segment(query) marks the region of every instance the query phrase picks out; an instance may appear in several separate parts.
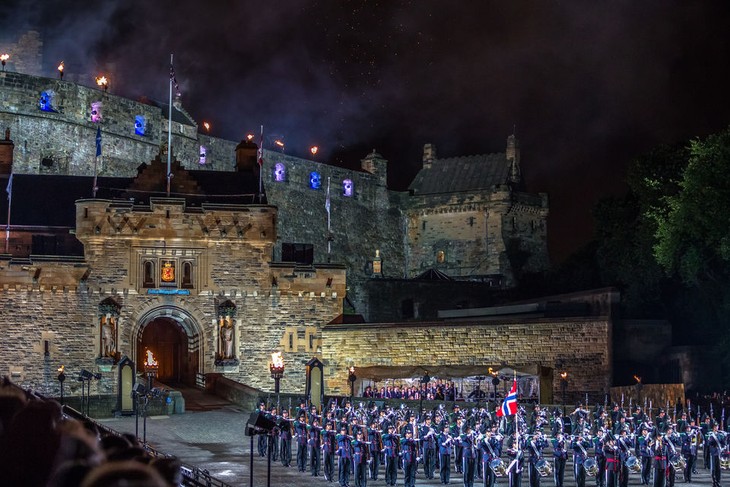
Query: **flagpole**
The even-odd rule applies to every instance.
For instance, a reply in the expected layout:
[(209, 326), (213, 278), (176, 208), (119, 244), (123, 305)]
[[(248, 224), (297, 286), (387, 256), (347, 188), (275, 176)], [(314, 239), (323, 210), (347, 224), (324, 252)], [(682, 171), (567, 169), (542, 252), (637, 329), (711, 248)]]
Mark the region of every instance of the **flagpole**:
[(170, 64), (171, 74), (169, 82), (169, 99), (168, 122), (168, 135), (167, 158), (167, 187), (166, 189), (167, 197), (170, 197), (171, 185), (171, 137), (172, 115), (172, 106), (173, 72), (173, 53), (170, 56)]
[(97, 175), (98, 173), (97, 168), (98, 160), (98, 156), (99, 155), (95, 156), (94, 165), (94, 174), (92, 192), (92, 197), (96, 199), (97, 187)]
[(264, 127), (265, 126), (261, 125), (260, 134), (260, 142), (259, 153), (260, 155), (258, 163), (259, 163), (259, 203), (262, 203), (263, 189), (263, 167), (264, 133)]
[(328, 262), (330, 262), (331, 250), (331, 240), (330, 236), (331, 230), (331, 211), (330, 188), (330, 178), (328, 175), (327, 193), (326, 198), (327, 220), (327, 231), (328, 229), (327, 238), (327, 246)]
[(11, 212), (12, 196), (12, 185), (13, 173), (11, 172), (7, 189), (8, 197), (8, 201), (7, 222), (6, 227), (5, 250), (5, 254), (9, 253), (9, 247), (10, 225)]

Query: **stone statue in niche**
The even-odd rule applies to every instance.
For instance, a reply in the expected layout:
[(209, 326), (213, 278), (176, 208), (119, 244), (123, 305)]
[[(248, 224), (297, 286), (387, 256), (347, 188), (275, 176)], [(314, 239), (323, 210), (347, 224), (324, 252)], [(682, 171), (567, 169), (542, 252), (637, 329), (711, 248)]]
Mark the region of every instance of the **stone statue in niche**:
[(230, 359), (234, 358), (233, 343), (234, 328), (230, 317), (221, 317), (220, 324), (221, 347), (220, 354), (223, 359)]
[(115, 319), (109, 314), (101, 318), (102, 351), (101, 352), (102, 357), (116, 357), (116, 342), (115, 338), (116, 330), (116, 326)]

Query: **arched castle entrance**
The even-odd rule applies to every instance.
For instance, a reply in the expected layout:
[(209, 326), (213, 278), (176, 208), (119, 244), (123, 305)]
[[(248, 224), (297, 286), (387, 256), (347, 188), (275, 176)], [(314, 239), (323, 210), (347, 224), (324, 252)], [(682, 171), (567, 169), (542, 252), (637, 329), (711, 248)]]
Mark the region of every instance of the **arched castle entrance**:
[(186, 310), (173, 306), (161, 306), (148, 311), (139, 318), (133, 337), (133, 345), (138, 371), (143, 373), (147, 349), (151, 350), (158, 363), (158, 380), (169, 385), (176, 384), (195, 385), (196, 374), (203, 371), (201, 358), (203, 357), (202, 342), (202, 332), (196, 320)]

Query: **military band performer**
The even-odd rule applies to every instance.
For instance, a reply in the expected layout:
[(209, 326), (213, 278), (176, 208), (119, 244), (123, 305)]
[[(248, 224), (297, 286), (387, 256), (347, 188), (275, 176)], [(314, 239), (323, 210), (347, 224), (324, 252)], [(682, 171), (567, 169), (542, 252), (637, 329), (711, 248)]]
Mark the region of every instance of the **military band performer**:
[(347, 425), (341, 425), (340, 432), (336, 437), (337, 445), (337, 455), (339, 458), (338, 475), (338, 479), (340, 487), (349, 487), (352, 462), (352, 437), (347, 434)]
[(684, 432), (682, 432), (680, 436), (681, 446), (681, 453), (686, 462), (683, 474), (683, 479), (685, 483), (691, 483), (693, 471), (695, 467), (698, 437), (699, 435), (699, 430), (695, 427), (694, 429), (689, 422), (684, 426)]
[(668, 448), (663, 436), (656, 431), (653, 434), (653, 441), (650, 443), (653, 456), (653, 469), (654, 473), (653, 478), (653, 487), (665, 487), (666, 481), (668, 460)]
[(306, 407), (300, 409), (298, 418), (294, 423), (294, 429), (297, 447), (296, 458), (298, 471), (305, 472), (307, 468), (308, 442), (309, 439), (307, 430), (306, 411)]
[[(267, 453), (268, 436), (270, 436), (266, 434), (260, 434), (258, 438), (258, 444), (257, 442), (259, 457), (265, 457)], [(271, 419), (266, 411), (266, 404), (262, 401), (259, 406), (259, 414), (266, 418)]]
[(319, 425), (319, 419), (314, 418), (311, 425), (307, 425), (307, 444), (309, 451), (310, 465), (311, 475), (316, 477), (320, 475), (321, 461), (321, 446), (322, 430)]
[(378, 421), (374, 418), (371, 422), (371, 426), (368, 430), (368, 440), (370, 443), (370, 454), (369, 475), (370, 479), (377, 481), (380, 465), (383, 444), (381, 431), (378, 427)]
[(629, 476), (630, 472), (627, 463), (628, 458), (631, 456), (634, 449), (634, 443), (628, 434), (628, 429), (622, 429), (618, 437), (617, 442), (619, 465), (619, 470), (618, 481), (619, 487), (628, 487)]
[(385, 481), (387, 486), (395, 486), (397, 482), (397, 478), (400, 436), (394, 433), (396, 427), (392, 424), (387, 425), (387, 433), (383, 435), (384, 456), (385, 466)]
[(482, 460), (482, 467), (483, 471), (482, 475), (483, 487), (493, 487), (496, 480), (496, 475), (491, 467), (491, 463), (495, 460), (499, 459), (501, 455), (502, 445), (501, 438), (496, 431), (496, 424), (491, 427), (491, 430), (486, 433), (478, 445), (481, 452)]
[(526, 442), (524, 436), (520, 436), (519, 439), (513, 437), (512, 446), (506, 452), (511, 461), (507, 469), (509, 487), (521, 487), (522, 472), (524, 461), (524, 451), (526, 447)]
[(721, 475), (721, 468), (720, 464), (721, 456), (725, 447), (726, 439), (724, 434), (719, 431), (719, 425), (713, 420), (711, 420), (710, 425), (711, 429), (706, 438), (706, 444), (709, 448), (709, 464), (713, 487), (720, 487)]
[(401, 443), (400, 445), (402, 453), (404, 480), (404, 487), (414, 487), (418, 460), (418, 447), (417, 442), (413, 437), (413, 428), (405, 428), (405, 437), (401, 439)]
[(437, 437), (439, 456), (440, 480), (442, 484), (450, 484), (451, 462), (451, 454), (453, 450), (453, 438), (450, 433), (450, 428), (448, 424), (443, 425), (442, 433)]
[(462, 448), (462, 461), (463, 483), (464, 487), (473, 487), (476, 469), (475, 465), (476, 459), (476, 448), (475, 439), (470, 423), (467, 421), (464, 426), (464, 431), (459, 438), (459, 443)]
[(555, 487), (563, 487), (565, 467), (567, 462), (568, 452), (568, 448), (563, 434), (562, 429), (557, 429), (555, 438), (552, 440), (554, 463), (553, 475), (554, 479)]
[(529, 441), (527, 445), (528, 446), (527, 450), (529, 463), (529, 467), (528, 471), (530, 487), (540, 487), (540, 475), (537, 469), (537, 463), (543, 459), (542, 451), (548, 444), (546, 440), (543, 437), (542, 433), (538, 431)]
[(353, 460), (353, 469), (354, 473), (355, 487), (367, 487), (369, 451), (369, 446), (365, 440), (363, 429), (358, 429), (355, 434), (355, 438), (352, 442)]
[(337, 449), (336, 432), (333, 430), (334, 426), (334, 421), (330, 420), (325, 423), (324, 429), (322, 432), (322, 451), (324, 467), (324, 473), (325, 479), (329, 482), (333, 482), (335, 454)]
[[(712, 428), (709, 416), (705, 413), (702, 418), (702, 421), (700, 425), (700, 429), (705, 440), (706, 441), (710, 432), (712, 431)], [(703, 452), (704, 468), (710, 470), (710, 449), (705, 442), (705, 448), (703, 448)]]
[(571, 443), (571, 447), (573, 451), (573, 455), (574, 477), (577, 487), (585, 487), (586, 476), (585, 463), (588, 457), (587, 453), (589, 448), (591, 447), (591, 442), (583, 437), (582, 434), (574, 437)]
[(279, 436), (280, 442), (280, 448), (279, 455), (281, 462), (284, 467), (290, 467), (291, 459), (292, 424), (288, 415), (288, 412), (285, 408), (282, 412), (281, 418), (279, 424), (280, 432)]
[(271, 451), (271, 460), (275, 462), (277, 461), (279, 453), (279, 436), (280, 432), (279, 427), (280, 417), (277, 412), (278, 411), (276, 407), (272, 407), (270, 412), (268, 413), (266, 417), (273, 422), (274, 422), (275, 426), (274, 430), (270, 436), (269, 441), (269, 448)]
[(596, 476), (596, 487), (605, 487), (605, 481), (606, 459), (604, 452), (603, 434), (601, 434), (601, 430), (599, 429), (597, 435), (593, 438), (594, 446), (595, 460), (598, 468)]
[(652, 457), (653, 453), (649, 445), (650, 438), (647, 426), (643, 424), (640, 431), (640, 435), (636, 440), (638, 457), (641, 463), (641, 478), (640, 485), (649, 485), (651, 481)]
[(603, 451), (605, 458), (605, 487), (617, 487), (617, 481), (620, 469), (619, 468), (619, 459), (618, 450), (615, 438), (611, 432), (607, 432), (604, 438), (603, 445)]
[(426, 416), (424, 423), (420, 426), (419, 437), (421, 441), (422, 457), (425, 478), (430, 479), (434, 479), (434, 474), (436, 458), (436, 432), (432, 425), (432, 420), (430, 416)]
[(667, 487), (674, 487), (676, 476), (675, 464), (679, 458), (681, 453), (681, 442), (679, 436), (675, 434), (672, 424), (670, 423), (667, 427), (665, 435), (666, 445), (667, 443), (667, 454), (668, 460), (666, 482)]
[[(463, 447), (459, 441), (455, 441), (454, 450), (454, 461), (457, 473), (463, 473)], [(463, 424), (464, 420), (461, 415), (456, 415), (456, 411), (454, 414), (456, 418), (455, 424), (451, 427), (451, 436), (457, 440), (463, 432)]]

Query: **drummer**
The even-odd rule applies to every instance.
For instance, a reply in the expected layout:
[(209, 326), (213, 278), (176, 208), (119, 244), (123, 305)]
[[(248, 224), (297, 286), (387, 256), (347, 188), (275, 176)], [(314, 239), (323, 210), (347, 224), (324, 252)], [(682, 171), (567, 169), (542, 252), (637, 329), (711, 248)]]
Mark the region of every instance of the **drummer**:
[(595, 459), (587, 457), (587, 450), (593, 445), (590, 441), (579, 435), (579, 436), (573, 438), (571, 445), (573, 452), (574, 476), (577, 487), (585, 487), (586, 474), (586, 470), (591, 464), (595, 469)]
[(563, 487), (565, 467), (567, 460), (567, 456), (568, 456), (566, 444), (562, 430), (557, 430), (556, 437), (552, 441), (554, 461), (554, 469), (553, 471), (555, 487)]
[(618, 483), (619, 487), (628, 487), (629, 471), (629, 467), (628, 462), (630, 457), (634, 463), (638, 460), (631, 453), (634, 447), (633, 440), (628, 435), (628, 430), (622, 429), (617, 442), (619, 457), (619, 476)]

